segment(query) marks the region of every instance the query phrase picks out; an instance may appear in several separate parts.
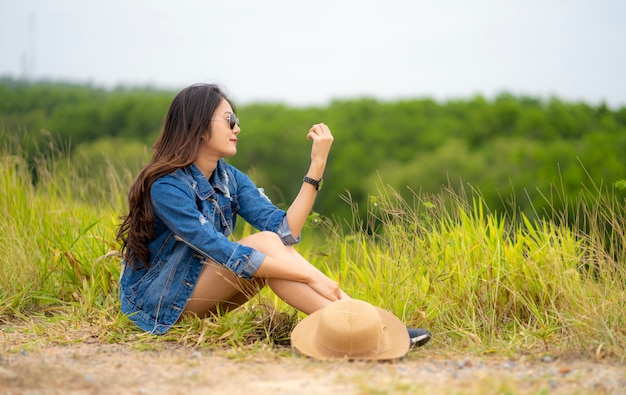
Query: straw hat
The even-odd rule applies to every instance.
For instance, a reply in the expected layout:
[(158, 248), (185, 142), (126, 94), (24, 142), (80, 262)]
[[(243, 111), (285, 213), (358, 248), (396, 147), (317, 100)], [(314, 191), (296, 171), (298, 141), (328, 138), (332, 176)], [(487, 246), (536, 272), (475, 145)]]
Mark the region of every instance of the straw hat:
[(344, 299), (331, 303), (326, 307), (311, 314), (298, 323), (291, 333), (291, 344), (302, 353), (311, 357), (321, 359), (334, 359), (338, 358), (376, 360), (381, 360), (399, 358), (406, 354), (410, 347), (410, 341), (407, 329), (403, 323), (391, 313), (363, 301), (352, 299)]

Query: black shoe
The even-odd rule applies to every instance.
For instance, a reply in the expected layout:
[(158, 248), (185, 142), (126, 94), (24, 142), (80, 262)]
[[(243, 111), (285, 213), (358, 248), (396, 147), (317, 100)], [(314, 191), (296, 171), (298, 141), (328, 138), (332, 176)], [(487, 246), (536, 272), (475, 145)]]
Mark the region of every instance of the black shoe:
[(417, 328), (406, 328), (409, 334), (411, 346), (420, 347), (427, 343), (432, 337), (431, 332), (425, 329)]

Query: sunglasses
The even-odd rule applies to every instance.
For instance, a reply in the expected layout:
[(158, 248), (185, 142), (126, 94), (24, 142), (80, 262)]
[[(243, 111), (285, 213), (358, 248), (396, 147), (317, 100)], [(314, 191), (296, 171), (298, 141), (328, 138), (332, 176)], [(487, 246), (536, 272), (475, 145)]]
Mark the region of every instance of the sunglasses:
[(233, 130), (236, 124), (238, 126), (240, 123), (239, 118), (233, 113), (231, 113), (228, 118), (215, 118), (210, 120), (215, 120), (228, 119), (229, 123), (230, 129)]

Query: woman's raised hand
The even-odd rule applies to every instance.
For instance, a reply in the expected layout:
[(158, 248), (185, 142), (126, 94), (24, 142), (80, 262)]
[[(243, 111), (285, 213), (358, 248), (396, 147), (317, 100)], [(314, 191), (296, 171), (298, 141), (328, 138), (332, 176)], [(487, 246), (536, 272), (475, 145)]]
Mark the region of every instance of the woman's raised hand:
[(334, 139), (330, 130), (326, 124), (322, 123), (319, 123), (312, 126), (307, 135), (307, 139), (313, 141), (311, 152), (311, 162), (320, 162), (325, 163), (328, 157)]

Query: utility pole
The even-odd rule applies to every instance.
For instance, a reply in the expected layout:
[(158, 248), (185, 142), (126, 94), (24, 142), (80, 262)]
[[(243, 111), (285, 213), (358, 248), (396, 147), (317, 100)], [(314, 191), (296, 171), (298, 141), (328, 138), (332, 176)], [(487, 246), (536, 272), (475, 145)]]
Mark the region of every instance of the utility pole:
[(21, 63), (22, 77), (28, 80), (33, 78), (35, 73), (36, 57), (36, 25), (35, 12), (31, 11), (29, 15), (28, 22), (28, 50), (22, 53), (21, 59)]

